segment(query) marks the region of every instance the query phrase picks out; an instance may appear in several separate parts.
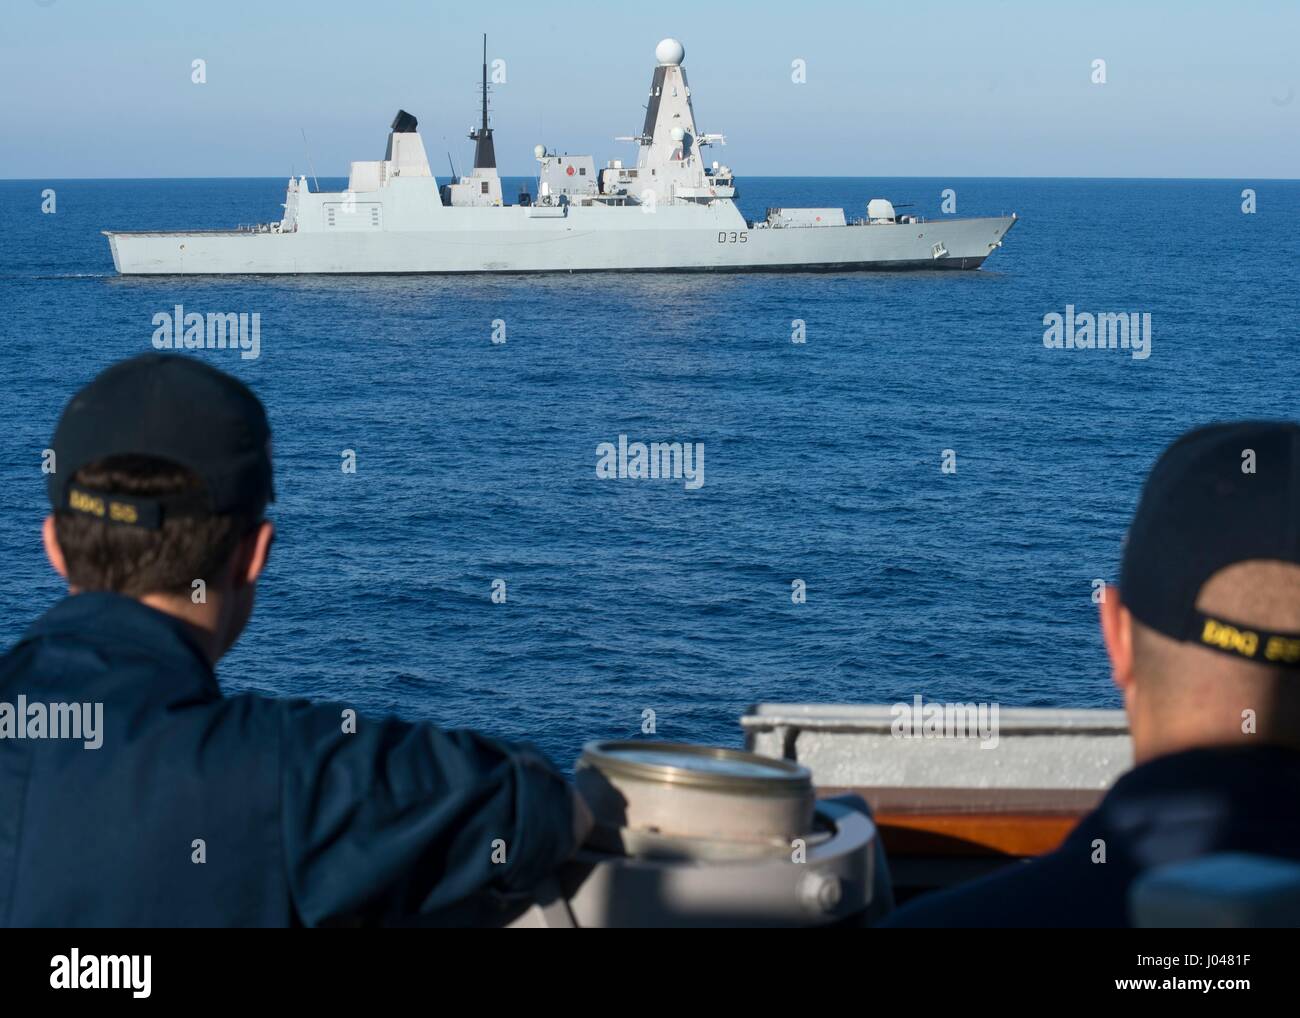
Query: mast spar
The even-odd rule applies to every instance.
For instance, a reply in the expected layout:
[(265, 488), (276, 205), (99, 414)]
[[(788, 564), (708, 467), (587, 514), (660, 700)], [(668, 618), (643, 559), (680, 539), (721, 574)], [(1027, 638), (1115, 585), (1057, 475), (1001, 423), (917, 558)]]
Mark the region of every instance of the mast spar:
[(481, 89), (481, 123), (479, 128), (472, 129), (468, 137), (476, 143), (474, 165), (475, 169), (485, 168), (496, 169), (495, 155), (491, 129), (488, 123), (488, 88), (486, 49), (486, 33), (483, 38), (483, 55)]

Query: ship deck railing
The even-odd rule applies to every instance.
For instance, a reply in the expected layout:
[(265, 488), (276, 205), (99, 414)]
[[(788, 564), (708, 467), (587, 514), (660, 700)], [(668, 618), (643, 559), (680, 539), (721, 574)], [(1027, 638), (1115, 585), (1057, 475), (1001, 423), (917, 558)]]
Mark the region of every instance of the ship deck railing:
[(100, 230), (104, 236), (116, 235), (121, 236), (164, 236), (197, 235), (209, 236), (224, 235), (232, 236), (263, 233), (270, 235), (277, 233), (290, 233), (295, 232), (294, 228), (278, 231), (270, 230), (270, 224), (241, 224), (234, 228), (190, 229), (182, 230)]

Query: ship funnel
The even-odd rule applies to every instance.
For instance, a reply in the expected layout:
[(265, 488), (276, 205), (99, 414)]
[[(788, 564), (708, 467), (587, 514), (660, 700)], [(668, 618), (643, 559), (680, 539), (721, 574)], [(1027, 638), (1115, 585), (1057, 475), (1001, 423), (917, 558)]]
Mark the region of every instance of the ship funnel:
[(391, 163), (391, 172), (397, 176), (414, 176), (427, 177), (432, 175), (422, 141), (417, 131), (418, 121), (414, 115), (400, 109), (392, 122), (386, 148), (385, 160)]

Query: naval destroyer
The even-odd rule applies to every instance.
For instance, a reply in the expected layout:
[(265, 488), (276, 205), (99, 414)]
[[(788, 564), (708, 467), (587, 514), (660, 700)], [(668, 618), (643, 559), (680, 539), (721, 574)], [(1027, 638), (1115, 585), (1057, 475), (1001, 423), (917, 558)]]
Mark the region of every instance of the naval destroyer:
[(641, 133), (618, 140), (637, 144), (636, 161), (612, 160), (598, 170), (592, 156), (561, 154), (537, 144), (533, 153), (539, 165), (535, 191), (505, 201), (488, 115), (485, 49), (481, 124), (469, 134), (476, 146), (472, 172), (440, 187), (431, 170), (415, 116), (400, 110), (392, 124), (383, 160), (352, 162), (347, 191), (311, 191), (305, 176), (290, 178), (281, 220), (227, 230), (168, 232), (106, 231), (116, 271), (124, 275), (225, 274), (503, 273), (601, 271), (771, 271), (897, 269), (975, 269), (999, 246), (1017, 216), (930, 220), (897, 212), (890, 201), (876, 197), (866, 203), (866, 216), (850, 220), (837, 208), (768, 208), (765, 219), (749, 222), (736, 205), (736, 181), (730, 168), (702, 153), (726, 141), (722, 135), (697, 132), (680, 41), (660, 41)]

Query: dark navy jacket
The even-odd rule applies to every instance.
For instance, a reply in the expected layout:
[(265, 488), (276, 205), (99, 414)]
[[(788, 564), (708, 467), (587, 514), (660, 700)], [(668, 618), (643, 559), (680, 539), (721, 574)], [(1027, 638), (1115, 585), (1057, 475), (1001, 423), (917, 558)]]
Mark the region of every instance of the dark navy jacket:
[[(463, 731), (443, 731), (429, 724), (357, 718), (355, 735), (343, 733), (345, 704), (316, 704), (251, 695), (222, 697), (212, 670), (180, 621), (123, 596), (91, 593), (69, 597), (50, 610), (0, 662), (0, 703), (103, 703), (103, 746), (92, 750), (75, 740), (0, 738), (0, 924), (14, 926), (198, 926), (493, 921), (501, 902), (523, 896), (572, 850), (572, 810), (567, 783), (537, 752)], [(193, 862), (198, 838), (204, 842), (205, 863)]]
[[(1275, 746), (1191, 750), (1158, 758), (1133, 769), (1118, 780), (1093, 813), (1085, 817), (1058, 850), (1030, 863), (1018, 864), (963, 887), (923, 896), (895, 913), (882, 925), (900, 927), (1120, 927), (1129, 925), (1126, 894), (1137, 875), (1154, 866), (1220, 852), (1240, 851), (1300, 860), (1300, 753)], [(1106, 862), (1094, 862), (1094, 840), (1105, 842)]]

